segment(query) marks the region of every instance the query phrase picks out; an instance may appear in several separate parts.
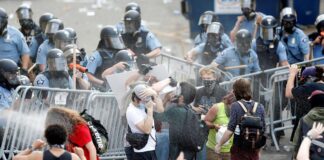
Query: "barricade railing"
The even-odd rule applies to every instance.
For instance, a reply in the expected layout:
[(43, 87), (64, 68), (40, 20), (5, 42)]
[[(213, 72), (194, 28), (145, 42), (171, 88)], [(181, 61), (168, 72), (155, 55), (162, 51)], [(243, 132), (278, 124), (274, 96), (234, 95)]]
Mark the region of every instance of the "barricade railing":
[(112, 93), (101, 93), (96, 91), (74, 90), (61, 89), (26, 86), (19, 86), (16, 90), (15, 99), (11, 108), (11, 110), (6, 112), (6, 123), (3, 140), (1, 145), (0, 152), (1, 158), (5, 160), (12, 159), (14, 153), (18, 152), (28, 147), (35, 140), (43, 137), (45, 119), (48, 109), (53, 106), (62, 106), (76, 110), (80, 112), (84, 109), (87, 109), (88, 113), (101, 121), (108, 131), (109, 137), (108, 153), (103, 155), (107, 160), (107, 157), (118, 157), (122, 158), (126, 156), (123, 152), (123, 138), (126, 128), (122, 121), (117, 103)]
[[(184, 81), (190, 79), (192, 79), (196, 81), (199, 76), (199, 74), (198, 72), (200, 68), (205, 66), (197, 63), (190, 63), (187, 61), (181, 58), (177, 57), (164, 53), (161, 54), (161, 55), (155, 58), (155, 63), (163, 65), (167, 70), (169, 74), (175, 78), (180, 81)], [(225, 79), (223, 80), (229, 80), (233, 77), (230, 73), (222, 71), (217, 68), (216, 69), (223, 75), (221, 76)]]

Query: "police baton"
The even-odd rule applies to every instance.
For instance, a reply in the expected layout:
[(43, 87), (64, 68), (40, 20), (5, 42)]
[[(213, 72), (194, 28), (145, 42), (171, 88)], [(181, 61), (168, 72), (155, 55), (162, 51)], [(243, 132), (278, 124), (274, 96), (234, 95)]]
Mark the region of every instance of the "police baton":
[(237, 65), (239, 66), (234, 66), (224, 67), (224, 70), (229, 70), (238, 69), (245, 68), (248, 66), (246, 65)]

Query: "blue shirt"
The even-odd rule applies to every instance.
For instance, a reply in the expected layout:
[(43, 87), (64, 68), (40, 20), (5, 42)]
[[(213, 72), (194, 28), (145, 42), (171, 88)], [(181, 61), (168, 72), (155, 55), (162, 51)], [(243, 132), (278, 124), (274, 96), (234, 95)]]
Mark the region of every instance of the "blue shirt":
[(35, 37), (33, 35), (31, 42), (28, 47), (29, 47), (30, 51), (30, 56), (32, 59), (36, 59), (38, 49), (39, 45)]
[(20, 31), (13, 27), (8, 25), (7, 28), (7, 33), (6, 35), (2, 37), (1, 35), (0, 40), (0, 59), (10, 59), (16, 62), (17, 64), (19, 61), (21, 56), (26, 54), (27, 55), (31, 54), (25, 39), (23, 35)]
[[(231, 47), (224, 50), (215, 60), (216, 63), (225, 67), (236, 66), (243, 65), (247, 65), (247, 68), (244, 69), (244, 74), (248, 74), (254, 72), (260, 71), (260, 68), (257, 54), (251, 49), (250, 49), (248, 54), (243, 56), (242, 56), (237, 52), (235, 48)], [(234, 76), (239, 76), (240, 74), (240, 69), (230, 69), (232, 70), (227, 70)]]
[(152, 32), (148, 32), (147, 36), (146, 37), (146, 44), (147, 46), (151, 51), (155, 49), (160, 48), (162, 47), (161, 43), (159, 41)]
[[(207, 39), (207, 34), (208, 33), (204, 32), (199, 34), (195, 37), (194, 42), (195, 47), (202, 43), (206, 43)], [(233, 46), (233, 45), (228, 35), (224, 33), (221, 38), (222, 43), (228, 47)]]
[[(287, 61), (287, 57), (286, 50), (285, 46), (282, 44), (283, 43), (279, 41), (278, 46), (276, 52), (276, 53), (279, 58), (279, 62)], [(256, 53), (256, 41), (255, 38), (252, 42), (252, 48)]]
[(10, 107), (12, 103), (13, 99), (12, 94), (13, 91), (10, 91), (0, 86), (0, 111), (4, 109), (6, 109)]
[[(102, 65), (102, 57), (101, 57), (99, 52), (97, 50), (89, 57), (88, 62), (86, 68), (87, 68), (89, 73), (95, 74), (97, 68)], [(113, 57), (114, 56), (113, 53), (111, 53), (107, 56)]]
[[(287, 50), (287, 56), (289, 64), (292, 64), (304, 61), (304, 55), (308, 54), (309, 52), (309, 40), (308, 38), (303, 31), (298, 28), (295, 28), (295, 31), (291, 34), (287, 35), (286, 37), (284, 36), (281, 37), (281, 41), (285, 46)], [(287, 43), (286, 44), (285, 39), (287, 39)]]
[[(33, 83), (34, 86), (41, 87), (49, 87), (49, 79), (43, 74), (41, 73), (37, 75)], [(73, 86), (73, 81), (71, 77), (69, 75), (69, 87), (72, 88)]]
[(38, 49), (36, 61), (36, 64), (42, 64), (46, 65), (46, 62), (48, 51), (54, 48), (54, 44), (49, 42), (49, 41), (47, 38), (39, 47)]

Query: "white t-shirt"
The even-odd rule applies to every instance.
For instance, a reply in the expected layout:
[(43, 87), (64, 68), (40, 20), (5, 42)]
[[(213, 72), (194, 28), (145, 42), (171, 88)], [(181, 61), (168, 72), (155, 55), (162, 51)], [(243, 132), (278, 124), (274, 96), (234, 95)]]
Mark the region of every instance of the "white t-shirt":
[[(126, 117), (128, 125), (129, 125), (132, 132), (133, 133), (143, 133), (144, 135), (144, 132), (140, 131), (141, 130), (137, 128), (136, 125), (137, 124), (142, 121), (147, 117), (147, 115), (145, 111), (145, 108), (140, 108), (135, 106), (131, 103), (130, 103), (127, 109), (126, 113)], [(148, 142), (145, 147), (139, 150), (138, 150), (134, 148), (134, 152), (144, 152), (151, 151), (155, 150), (156, 142), (155, 143), (156, 138), (155, 137), (156, 131), (154, 125), (154, 120), (153, 122), (153, 127), (150, 134), (148, 141)], [(154, 140), (151, 138), (154, 137)]]

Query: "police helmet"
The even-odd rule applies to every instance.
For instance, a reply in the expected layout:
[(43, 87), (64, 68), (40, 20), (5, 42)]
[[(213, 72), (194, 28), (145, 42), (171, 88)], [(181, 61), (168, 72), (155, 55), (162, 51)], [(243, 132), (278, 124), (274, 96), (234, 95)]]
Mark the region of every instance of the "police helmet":
[(52, 19), (54, 18), (54, 15), (51, 13), (44, 13), (39, 19), (39, 24), (41, 29), (44, 34), (45, 32), (47, 23)]
[(283, 9), (282, 10), (280, 14), (280, 20), (283, 26), (285, 26), (286, 23), (289, 23), (294, 26), (296, 25), (297, 17), (297, 15), (293, 8), (289, 7), (287, 7)]
[(322, 29), (324, 32), (324, 14), (322, 14), (320, 15), (316, 18), (315, 25), (318, 32), (319, 33), (320, 33)]
[(69, 35), (72, 40), (73, 38), (73, 43), (76, 43), (77, 39), (77, 35), (76, 31), (72, 28), (68, 27), (69, 28), (65, 28), (63, 29), (69, 32)]
[(0, 73), (2, 78), (0, 78), (1, 79), (6, 81), (10, 84), (12, 85), (16, 85), (20, 83), (19, 82), (17, 78), (18, 67), (17, 63), (10, 59), (1, 59), (0, 62)]
[(215, 12), (211, 11), (206, 11), (200, 16), (199, 20), (198, 25), (204, 27), (201, 25), (207, 25), (206, 27), (213, 22), (218, 22), (219, 20), (219, 19)]
[(61, 30), (57, 31), (54, 35), (54, 40), (55, 48), (62, 49), (60, 50), (64, 49), (65, 46), (69, 44), (72, 44), (73, 43), (73, 39), (70, 37), (70, 33), (68, 31), (64, 30)]
[(8, 23), (8, 16), (6, 12), (3, 8), (0, 8), (0, 35), (3, 35)]
[(67, 62), (67, 64), (73, 63), (73, 55), (75, 52), (76, 56), (76, 63), (79, 64), (83, 61), (84, 61), (84, 58), (79, 49), (77, 49), (76, 45), (72, 44), (70, 44), (66, 46), (65, 47), (63, 50), (63, 52)]
[(55, 48), (53, 49), (52, 49), (48, 52), (47, 59), (48, 70), (51, 71), (66, 71), (67, 69), (67, 63), (63, 53), (60, 49)]
[(252, 35), (249, 31), (245, 29), (242, 29), (238, 31), (235, 36), (235, 46), (237, 50), (240, 54), (244, 54), (248, 53), (248, 52), (251, 47), (252, 39)]
[(125, 29), (126, 33), (133, 33), (139, 30), (139, 29), (141, 25), (141, 17), (140, 13), (134, 10), (129, 10), (131, 11), (126, 12), (124, 16)]
[(266, 40), (271, 41), (275, 39), (275, 36), (276, 28), (278, 25), (278, 23), (276, 19), (272, 16), (266, 16), (262, 18), (260, 31), (260, 35), (263, 40)]
[(120, 50), (120, 51), (116, 53), (115, 58), (115, 62), (117, 63), (122, 62), (126, 62), (128, 66), (125, 68), (129, 68), (128, 69), (133, 67), (134, 66), (134, 62), (131, 56), (127, 50)]
[(61, 20), (59, 19), (52, 19), (47, 23), (45, 33), (48, 37), (49, 35), (49, 38), (53, 37), (56, 32), (63, 29), (64, 27), (64, 26)]
[(213, 22), (208, 26), (207, 31), (207, 42), (212, 45), (215, 46), (219, 46), (221, 43), (221, 38), (224, 33), (224, 29), (221, 23), (219, 22)]
[(102, 42), (105, 48), (112, 49), (124, 49), (125, 47), (125, 46), (121, 37), (118, 33), (116, 28), (113, 26), (107, 26), (103, 28), (102, 29), (100, 33), (101, 42)]
[(24, 5), (22, 5), (16, 10), (16, 14), (19, 20), (26, 19), (32, 19), (33, 13), (32, 8), (31, 10), (30, 6)]
[(140, 6), (136, 3), (134, 2), (130, 2), (132, 3), (128, 3), (125, 8), (125, 12), (128, 12), (130, 10), (134, 10), (141, 14), (141, 10)]

